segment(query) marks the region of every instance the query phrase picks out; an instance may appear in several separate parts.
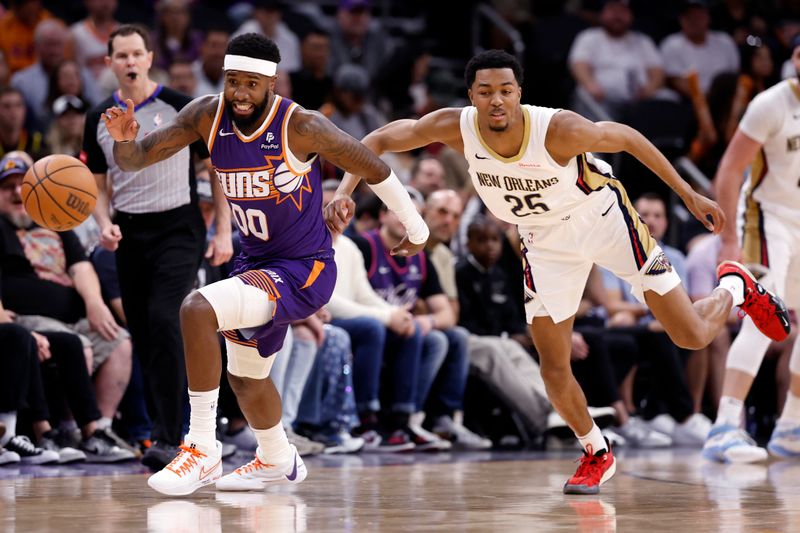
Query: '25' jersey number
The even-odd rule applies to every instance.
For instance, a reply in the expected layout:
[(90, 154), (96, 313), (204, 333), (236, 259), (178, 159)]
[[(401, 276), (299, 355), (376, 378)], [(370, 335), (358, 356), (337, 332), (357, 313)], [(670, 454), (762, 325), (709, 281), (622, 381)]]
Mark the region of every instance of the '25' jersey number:
[(250, 208), (245, 211), (239, 205), (231, 203), (231, 208), (234, 219), (242, 235), (247, 236), (252, 235), (260, 239), (265, 241), (269, 239), (269, 235), (266, 214), (262, 211), (258, 209)]
[[(542, 214), (551, 210), (546, 204), (539, 202), (534, 202), (534, 199), (541, 198), (541, 194), (535, 193), (530, 193), (523, 198), (513, 195), (507, 195), (503, 198), (508, 202), (514, 204), (511, 208), (512, 214), (519, 217), (525, 217), (532, 214)], [(521, 212), (523, 209), (528, 210), (525, 213)]]

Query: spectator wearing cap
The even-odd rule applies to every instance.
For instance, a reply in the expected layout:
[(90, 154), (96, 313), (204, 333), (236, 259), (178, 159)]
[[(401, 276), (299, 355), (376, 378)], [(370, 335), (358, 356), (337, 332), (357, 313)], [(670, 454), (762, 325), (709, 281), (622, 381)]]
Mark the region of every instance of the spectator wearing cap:
[(255, 0), (251, 19), (242, 24), (231, 37), (236, 37), (243, 34), (252, 32), (264, 35), (269, 38), (277, 45), (280, 52), (281, 60), (279, 70), (285, 73), (291, 73), (301, 68), (300, 42), (297, 36), (282, 20), (282, 13), (285, 8), (284, 2), (280, 0)]
[(693, 71), (697, 73), (702, 91), (707, 94), (713, 80), (718, 75), (725, 72), (739, 72), (740, 60), (737, 46), (730, 36), (722, 32), (710, 30), (710, 16), (707, 4), (704, 0), (691, 0), (684, 3), (679, 19), (681, 31), (665, 38), (661, 45), (661, 51), (668, 85), (685, 97), (691, 97), (686, 75)]
[(331, 101), (319, 110), (325, 115), (338, 127), (356, 139), (361, 139), (369, 133), (385, 124), (386, 120), (368, 100), (370, 82), (368, 72), (362, 67), (355, 64), (347, 64), (340, 67), (334, 76)]
[(26, 127), (26, 119), (27, 111), (23, 94), (20, 90), (12, 87), (2, 87), (0, 91), (0, 156), (15, 150), (23, 151), (36, 158), (44, 153), (46, 149), (42, 133), (35, 129)]
[(329, 66), (331, 54), (331, 44), (329, 34), (324, 30), (315, 26), (308, 28), (302, 38), (301, 49), (302, 68), (290, 74), (293, 99), (301, 103), (306, 109), (319, 109), (324, 103), (330, 99), (333, 85), (333, 81), (329, 71)]
[[(44, 126), (49, 123), (49, 106), (47, 100), (49, 92), (51, 76), (66, 58), (66, 51), (70, 41), (70, 35), (67, 29), (61, 21), (55, 19), (51, 19), (38, 24), (34, 36), (37, 57), (37, 61), (32, 65), (15, 73), (11, 80), (11, 86), (17, 88), (23, 95), (27, 104), (40, 124)], [(81, 68), (79, 72), (82, 88), (82, 94), (90, 103), (95, 104), (100, 100), (95, 82), (90, 73), (85, 69)]]
[[(16, 313), (15, 322), (28, 329), (36, 331), (56, 331), (78, 334), (87, 357), (90, 373), (94, 374), (96, 402), (94, 396), (86, 399), (85, 438), (93, 434), (110, 442), (118, 439), (111, 431), (111, 424), (130, 378), (132, 348), (129, 334), (117, 324), (111, 311), (103, 300), (97, 274), (85, 255), (79, 240), (73, 231), (56, 232), (37, 226), (26, 212), (21, 197), (21, 179), (30, 167), (24, 158), (6, 155), (0, 163), (0, 183), (13, 187), (11, 197), (4, 195), (0, 202), (0, 294), (4, 308)], [(130, 451), (116, 455), (129, 460), (135, 456)], [(90, 422), (96, 420), (97, 434)], [(100, 417), (92, 416), (99, 409)]]
[(600, 14), (601, 27), (587, 29), (578, 34), (571, 48), (568, 61), (573, 76), (582, 89), (614, 116), (619, 114), (624, 104), (653, 97), (664, 84), (664, 74), (661, 58), (651, 38), (637, 31), (632, 31), (633, 15), (627, 0), (606, 0)]
[(81, 150), (84, 125), (88, 106), (83, 100), (76, 96), (68, 94), (57, 97), (51, 107), (53, 119), (46, 136), (46, 142), (52, 153), (65, 154), (77, 157)]
[(340, 0), (336, 16), (336, 23), (331, 31), (332, 45), (332, 59), (331, 66), (332, 72), (337, 72), (344, 64), (353, 63), (361, 65), (366, 71), (370, 80), (375, 80), (381, 68), (391, 55), (391, 51), (385, 33), (377, 21), (372, 20), (371, 13), (371, 2), (367, 0)]

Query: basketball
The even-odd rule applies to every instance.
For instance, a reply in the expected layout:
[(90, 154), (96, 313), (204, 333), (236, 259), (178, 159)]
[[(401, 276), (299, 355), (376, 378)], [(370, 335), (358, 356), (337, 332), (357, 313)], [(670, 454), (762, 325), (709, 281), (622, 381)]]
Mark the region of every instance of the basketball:
[(276, 189), (284, 194), (288, 194), (297, 190), (301, 185), (303, 181), (304, 175), (297, 175), (287, 167), (286, 163), (282, 163), (275, 171), (273, 175), (273, 182)]
[(29, 216), (39, 225), (55, 231), (65, 231), (80, 225), (92, 212), (95, 206), (97, 195), (97, 189), (94, 177), (86, 165), (76, 158), (61, 154), (54, 154), (38, 160), (27, 172), (24, 177), (21, 190), (22, 201)]

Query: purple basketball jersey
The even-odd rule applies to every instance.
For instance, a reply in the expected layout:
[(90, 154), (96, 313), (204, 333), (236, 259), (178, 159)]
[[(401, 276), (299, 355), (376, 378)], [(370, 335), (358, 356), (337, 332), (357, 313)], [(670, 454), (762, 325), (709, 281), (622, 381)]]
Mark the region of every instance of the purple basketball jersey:
[(425, 253), (421, 252), (413, 256), (405, 258), (405, 265), (398, 264), (397, 259), (391, 256), (381, 240), (378, 229), (361, 235), (370, 243), (372, 260), (368, 270), (368, 278), (371, 285), (380, 296), (389, 303), (397, 306), (414, 305), (418, 299), (427, 274), (426, 268)]
[(265, 260), (310, 258), (330, 254), (332, 249), (331, 236), (322, 217), (321, 166), (317, 156), (308, 162), (299, 162), (289, 150), (287, 129), (290, 116), (299, 106), (291, 100), (275, 95), (273, 104), (264, 123), (252, 134), (247, 137), (234, 126), (224, 107), (223, 94), (220, 101), (209, 140), (209, 153), (223, 191), (231, 207), (233, 218), (240, 231), (242, 251), (236, 261), (234, 273), (257, 267)]

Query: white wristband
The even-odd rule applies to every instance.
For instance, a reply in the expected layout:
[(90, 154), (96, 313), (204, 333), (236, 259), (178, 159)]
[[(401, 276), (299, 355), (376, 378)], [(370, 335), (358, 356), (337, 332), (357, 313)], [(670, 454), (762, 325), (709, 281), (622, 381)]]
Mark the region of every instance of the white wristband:
[(429, 230), (405, 188), (392, 170), (388, 177), (380, 183), (368, 185), (390, 210), (394, 212), (406, 230), (410, 242), (414, 244), (421, 244), (426, 242), (429, 236)]

